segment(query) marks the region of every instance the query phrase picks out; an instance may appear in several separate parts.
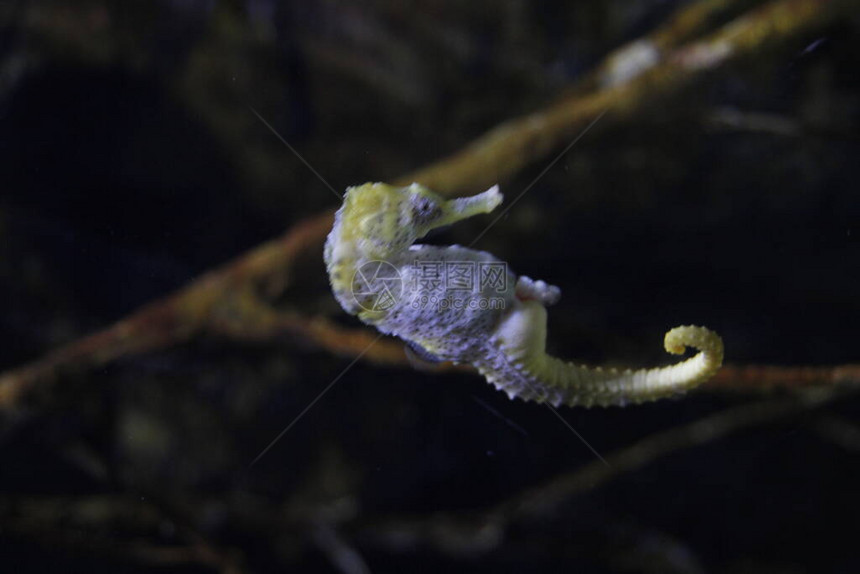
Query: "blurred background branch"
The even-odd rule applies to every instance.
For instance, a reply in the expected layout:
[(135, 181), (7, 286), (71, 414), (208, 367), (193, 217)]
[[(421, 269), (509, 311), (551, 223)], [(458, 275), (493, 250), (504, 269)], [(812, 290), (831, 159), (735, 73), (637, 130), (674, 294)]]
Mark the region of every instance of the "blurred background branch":
[[(850, 3), (803, 0), (780, 0), (753, 9), (700, 38), (680, 46), (676, 45), (732, 6), (733, 2), (701, 2), (683, 8), (655, 32), (611, 53), (597, 68), (604, 79), (597, 83), (585, 78), (591, 91), (573, 90), (571, 95), (548, 108), (505, 123), (483, 135), (459, 153), (396, 180), (400, 184), (417, 181), (446, 194), (469, 193), (509, 179), (512, 175), (561, 147), (604, 111), (609, 111), (603, 122), (622, 121), (646, 112), (659, 101), (694, 81), (701, 73), (715, 69), (732, 60), (758, 54), (762, 50), (820, 26), (834, 18)], [(318, 250), (333, 221), (331, 211), (306, 219), (279, 239), (266, 243), (219, 270), (207, 274), (173, 296), (147, 306), (105, 330), (58, 349), (33, 364), (0, 375), (0, 407), (11, 408), (25, 392), (39, 384), (53, 382), (60, 373), (96, 367), (125, 356), (151, 351), (174, 345), (202, 333), (246, 339), (260, 339), (286, 334), (343, 356), (358, 356), (374, 337), (367, 332), (341, 328), (321, 318), (310, 318), (293, 311), (278, 311), (271, 303), (292, 283), (291, 269), (296, 258), (304, 252)], [(756, 367), (726, 369), (712, 385), (712, 389), (756, 390), (799, 384), (829, 384), (858, 380), (857, 365), (819, 369)], [(373, 363), (406, 365), (405, 356), (396, 343), (374, 344), (364, 357)], [(69, 40), (65, 30), (52, 28), (47, 18), (35, 18), (42, 33)], [(91, 38), (79, 38), (77, 50), (89, 58), (108, 57), (86, 52)], [(643, 60), (637, 51), (651, 50), (654, 54)]]

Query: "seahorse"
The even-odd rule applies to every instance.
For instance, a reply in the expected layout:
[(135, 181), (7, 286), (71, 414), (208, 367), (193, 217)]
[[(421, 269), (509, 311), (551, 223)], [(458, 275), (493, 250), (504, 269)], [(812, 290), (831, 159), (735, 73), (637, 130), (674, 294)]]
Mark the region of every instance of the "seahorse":
[(457, 245), (441, 246), (414, 244), (429, 232), (473, 216), (492, 212), (503, 201), (497, 185), (475, 196), (447, 200), (417, 182), (402, 188), (376, 182), (348, 188), (325, 245), (324, 257), (333, 293), (344, 310), (384, 333), (399, 337), (422, 358), (472, 364), (490, 383), (510, 397), (558, 405), (607, 406), (646, 402), (678, 394), (702, 384), (720, 368), (723, 358), (722, 338), (707, 328), (689, 325), (672, 328), (664, 337), (665, 350), (682, 355), (689, 346), (699, 351), (695, 356), (673, 365), (651, 369), (621, 370), (582, 366), (546, 354), (547, 307), (560, 300), (560, 288), (512, 273), (505, 262), (489, 253)]

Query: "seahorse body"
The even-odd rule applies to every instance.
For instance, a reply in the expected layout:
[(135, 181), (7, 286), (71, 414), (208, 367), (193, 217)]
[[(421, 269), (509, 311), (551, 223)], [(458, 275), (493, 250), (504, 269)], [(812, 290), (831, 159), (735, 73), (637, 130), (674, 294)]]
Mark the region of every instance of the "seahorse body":
[[(681, 355), (688, 346), (700, 351), (688, 360), (663, 368), (618, 371), (574, 365), (546, 354), (546, 307), (558, 301), (560, 289), (510, 272), (505, 263), (489, 253), (456, 245), (445, 247), (413, 244), (430, 231), (478, 214), (490, 212), (503, 201), (497, 186), (472, 197), (446, 200), (417, 183), (401, 188), (372, 182), (348, 189), (325, 247), (325, 259), (333, 291), (342, 308), (386, 334), (392, 334), (442, 360), (473, 364), (492, 384), (513, 398), (569, 405), (620, 405), (654, 400), (693, 388), (714, 374), (723, 361), (722, 339), (706, 328), (691, 326), (676, 327), (665, 335), (665, 350)], [(494, 273), (493, 281), (479, 281), (464, 285), (464, 278), (451, 275), (464, 267), (474, 272), (477, 279), (484, 279), (483, 272)]]

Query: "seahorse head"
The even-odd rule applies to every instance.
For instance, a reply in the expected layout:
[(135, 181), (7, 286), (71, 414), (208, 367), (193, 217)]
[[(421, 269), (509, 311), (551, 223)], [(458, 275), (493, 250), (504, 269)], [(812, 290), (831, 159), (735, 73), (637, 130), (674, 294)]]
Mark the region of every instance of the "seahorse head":
[(405, 187), (398, 187), (380, 183), (368, 183), (360, 186), (348, 188), (345, 196), (338, 223), (341, 240), (359, 242), (365, 257), (382, 259), (391, 254), (402, 252), (434, 228), (445, 226), (480, 213), (488, 213), (500, 203), (502, 198), (496, 186), (485, 192), (472, 197), (447, 200), (422, 185), (415, 183)]
[(334, 226), (326, 241), (324, 256), (333, 292), (344, 309), (365, 319), (366, 309), (355, 297), (354, 279), (358, 270), (364, 265), (382, 262), (398, 266), (414, 242), (435, 228), (449, 225), (471, 216), (492, 211), (503, 199), (496, 186), (476, 196), (447, 200), (416, 182), (403, 188), (380, 183), (367, 183), (347, 189), (343, 204), (336, 214)]

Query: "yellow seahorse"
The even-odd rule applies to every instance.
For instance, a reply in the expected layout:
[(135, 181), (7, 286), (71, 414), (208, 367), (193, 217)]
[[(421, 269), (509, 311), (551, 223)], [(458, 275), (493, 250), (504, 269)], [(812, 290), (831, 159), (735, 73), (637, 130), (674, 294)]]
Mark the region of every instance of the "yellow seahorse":
[(413, 244), (432, 230), (496, 208), (503, 200), (497, 186), (475, 196), (447, 200), (417, 183), (401, 188), (376, 182), (348, 188), (325, 246), (325, 259), (333, 293), (343, 308), (384, 333), (396, 335), (421, 356), (436, 360), (472, 364), (489, 382), (512, 398), (570, 405), (620, 405), (654, 400), (692, 389), (713, 375), (723, 363), (723, 342), (717, 334), (703, 327), (681, 325), (666, 333), (664, 345), (669, 353), (682, 354), (688, 346), (700, 351), (692, 358), (664, 368), (629, 370), (602, 369), (577, 365), (546, 355), (547, 307), (560, 298), (559, 288), (523, 276), (517, 277), (493, 254), (456, 245), (446, 247)]

